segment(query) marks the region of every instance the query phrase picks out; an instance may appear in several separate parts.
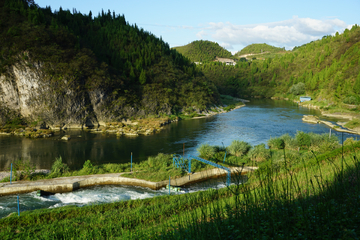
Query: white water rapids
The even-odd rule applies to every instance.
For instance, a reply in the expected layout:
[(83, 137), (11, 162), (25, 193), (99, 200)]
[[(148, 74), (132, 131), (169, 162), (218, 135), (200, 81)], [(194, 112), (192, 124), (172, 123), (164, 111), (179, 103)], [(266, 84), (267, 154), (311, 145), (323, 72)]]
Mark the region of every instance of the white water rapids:
[[(58, 193), (54, 195), (43, 197), (37, 196), (36, 192), (33, 192), (19, 195), (20, 203), (20, 212), (43, 208), (55, 208), (70, 205), (83, 206), (93, 204), (111, 203), (114, 202), (149, 198), (162, 195), (169, 195), (169, 190), (164, 188), (156, 191), (147, 188), (118, 185), (104, 185), (102, 186), (97, 186), (88, 188), (80, 189), (76, 191), (67, 193)], [(194, 184), (186, 188), (186, 191), (178, 192), (171, 191), (171, 194), (182, 194), (205, 190), (209, 188), (221, 188), (225, 187), (224, 178), (210, 180), (202, 183)], [(17, 212), (17, 195), (13, 195), (9, 196), (0, 197), (0, 218), (6, 217), (13, 212)]]

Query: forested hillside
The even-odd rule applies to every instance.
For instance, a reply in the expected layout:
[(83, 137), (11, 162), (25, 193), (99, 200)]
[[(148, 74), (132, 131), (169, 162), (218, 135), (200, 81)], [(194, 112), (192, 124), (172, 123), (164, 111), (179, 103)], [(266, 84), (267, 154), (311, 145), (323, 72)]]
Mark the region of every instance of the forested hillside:
[[(89, 117), (98, 121), (106, 121), (126, 117), (143, 116), (162, 113), (169, 114), (174, 113), (186, 107), (203, 109), (219, 100), (216, 88), (199, 72), (191, 61), (174, 50), (160, 38), (133, 25), (127, 23), (124, 16), (102, 11), (98, 16), (61, 9), (53, 11), (49, 8), (40, 8), (31, 0), (0, 0), (0, 7), (0, 73), (0, 109), (1, 113), (17, 112), (24, 117), (46, 120), (54, 122), (64, 121), (74, 115), (73, 107), (83, 111), (75, 121), (85, 122)], [(18, 88), (33, 89), (22, 93)], [(26, 75), (26, 82), (17, 81)], [(14, 95), (11, 101), (9, 91)], [(19, 86), (20, 83), (27, 86)]]
[(252, 44), (247, 46), (241, 50), (236, 53), (235, 56), (240, 56), (246, 54), (256, 54), (265, 52), (274, 53), (282, 51), (285, 51), (285, 48), (280, 48), (269, 45), (265, 43), (263, 44)]
[(354, 25), (351, 30), (346, 29), (344, 33), (333, 36), (324, 36), (322, 39), (306, 44), (286, 53), (276, 54), (271, 58), (265, 60), (239, 61), (235, 67), (225, 65), (218, 63), (211, 63), (198, 66), (201, 71), (214, 82), (222, 94), (230, 94), (234, 96), (245, 97), (256, 96), (269, 97), (278, 96), (282, 97), (295, 98), (302, 94), (310, 95), (314, 99), (323, 103), (327, 108), (337, 104), (360, 104), (360, 26)]
[(199, 40), (200, 41), (195, 41), (187, 45), (181, 47), (177, 47), (173, 48), (183, 55), (189, 58), (191, 61), (196, 62), (209, 62), (214, 61), (217, 57), (224, 58), (228, 58), (232, 57), (232, 54), (217, 43), (209, 41)]

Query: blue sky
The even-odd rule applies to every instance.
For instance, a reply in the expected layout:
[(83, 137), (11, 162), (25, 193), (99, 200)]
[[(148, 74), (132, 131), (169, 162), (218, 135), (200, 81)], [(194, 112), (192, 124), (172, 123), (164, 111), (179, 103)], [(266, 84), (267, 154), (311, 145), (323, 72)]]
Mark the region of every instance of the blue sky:
[(72, 10), (74, 8), (82, 13), (87, 14), (91, 10), (94, 17), (103, 9), (113, 11), (117, 14), (125, 15), (126, 20), (131, 24), (135, 24), (169, 43), (170, 47), (181, 46), (200, 39), (216, 42), (228, 50), (234, 53), (246, 46), (253, 43), (267, 43), (271, 45), (288, 49), (316, 40), (325, 35), (333, 34), (337, 31), (341, 32), (355, 24), (360, 25), (359, 16), (360, 0), (311, 0), (296, 1), (268, 0), (236, 1), (230, 0), (226, 1), (202, 0), (155, 0), (151, 1), (139, 0), (100, 0), (89, 0), (85, 1), (69, 0), (34, 0), (41, 7), (51, 6), (52, 10), (58, 10), (60, 6), (64, 9)]

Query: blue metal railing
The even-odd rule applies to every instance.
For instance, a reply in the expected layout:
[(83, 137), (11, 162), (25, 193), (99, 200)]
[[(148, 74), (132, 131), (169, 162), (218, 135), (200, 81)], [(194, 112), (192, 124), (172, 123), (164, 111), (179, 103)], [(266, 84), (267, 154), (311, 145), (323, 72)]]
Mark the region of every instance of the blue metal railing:
[(188, 158), (184, 158), (184, 157), (178, 154), (174, 154), (173, 157), (173, 165), (178, 168), (181, 168), (189, 173), (191, 173), (191, 160), (194, 159), (201, 162), (205, 163), (224, 170), (227, 171), (227, 186), (229, 186), (231, 182), (231, 170), (228, 168), (210, 161), (194, 156), (190, 155), (188, 155)]
[(189, 169), (188, 166), (188, 160), (181, 155), (178, 154), (174, 154), (173, 157), (173, 166), (174, 164), (176, 168), (180, 168), (187, 172), (189, 172), (188, 169)]

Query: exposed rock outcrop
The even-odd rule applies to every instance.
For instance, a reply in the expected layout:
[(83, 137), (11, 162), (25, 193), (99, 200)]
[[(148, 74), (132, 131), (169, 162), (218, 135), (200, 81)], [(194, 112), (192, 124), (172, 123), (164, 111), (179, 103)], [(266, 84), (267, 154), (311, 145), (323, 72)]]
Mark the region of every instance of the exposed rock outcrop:
[[(26, 62), (22, 62), (12, 66), (8, 73), (0, 76), (0, 100), (2, 109), (10, 109), (17, 112), (22, 116), (32, 121), (41, 120), (41, 123), (45, 122), (50, 128), (57, 128), (66, 126), (78, 128), (85, 126), (97, 125), (98, 122), (94, 113), (89, 94), (87, 91), (74, 91), (67, 87), (67, 81), (63, 79), (56, 81), (50, 81), (50, 77), (45, 75), (41, 70), (41, 64), (30, 64)], [(101, 104), (101, 100), (94, 99), (93, 101)]]
[(45, 74), (42, 70), (41, 64), (31, 64), (28, 62), (20, 62), (10, 68), (8, 73), (0, 76), (0, 114), (0, 124), (3, 124), (12, 117), (10, 114), (15, 115), (17, 114), (31, 121), (37, 121), (50, 129), (70, 128), (97, 127), (101, 124), (105, 126), (105, 122), (113, 120), (119, 120), (112, 112), (108, 105), (109, 101), (105, 90), (100, 88), (96, 90), (89, 90), (80, 85), (77, 90), (70, 86), (69, 80), (63, 79), (55, 80)]

